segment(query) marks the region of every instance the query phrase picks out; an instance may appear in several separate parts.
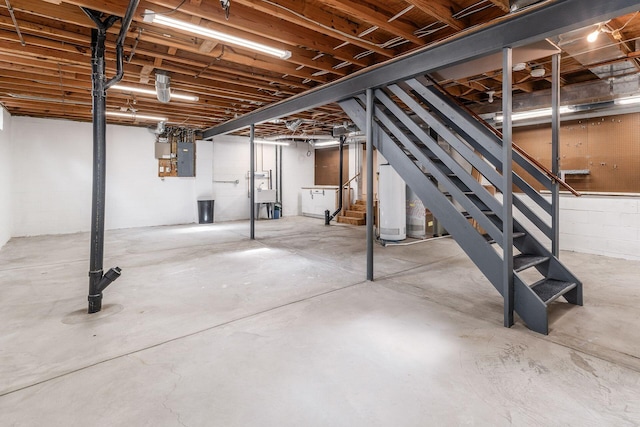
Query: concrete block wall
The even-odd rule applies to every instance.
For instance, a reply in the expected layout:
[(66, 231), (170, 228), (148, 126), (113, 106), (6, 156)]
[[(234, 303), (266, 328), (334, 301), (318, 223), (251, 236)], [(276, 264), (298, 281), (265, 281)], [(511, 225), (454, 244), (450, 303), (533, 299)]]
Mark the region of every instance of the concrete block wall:
[(640, 260), (640, 197), (626, 196), (606, 196), (584, 195), (578, 198), (562, 195), (560, 205), (560, 241), (562, 249), (636, 260)]
[[(640, 260), (640, 196), (628, 195), (611, 196), (599, 195), (585, 195), (578, 197), (563, 194), (560, 198), (560, 249), (633, 260)], [(549, 241), (520, 215), (513, 214), (544, 243)], [(531, 207), (540, 214), (541, 209), (525, 196), (519, 195), (527, 205)], [(550, 196), (544, 196), (549, 200)]]

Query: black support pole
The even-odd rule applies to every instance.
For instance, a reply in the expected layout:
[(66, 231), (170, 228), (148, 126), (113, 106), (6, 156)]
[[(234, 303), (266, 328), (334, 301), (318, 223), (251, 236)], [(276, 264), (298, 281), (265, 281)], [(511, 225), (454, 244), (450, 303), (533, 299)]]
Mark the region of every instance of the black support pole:
[(95, 22), (97, 28), (92, 29), (91, 49), (92, 53), (92, 79), (93, 165), (92, 208), (89, 279), (88, 310), (89, 314), (101, 311), (102, 307), (103, 290), (121, 275), (121, 269), (117, 267), (111, 268), (105, 275), (103, 267), (106, 178), (106, 90), (114, 84), (121, 80), (123, 75), (123, 44), (134, 13), (140, 0), (131, 0), (124, 16), (117, 41), (117, 56), (116, 60), (117, 74), (111, 80), (107, 81), (105, 71), (105, 43), (107, 30), (121, 18), (116, 16), (109, 16), (102, 21), (102, 13), (83, 8), (84, 13)]
[(106, 150), (106, 96), (104, 87), (105, 83), (105, 48), (106, 28), (102, 24), (98, 29), (92, 29), (92, 86), (93, 108), (93, 177), (90, 263), (89, 278), (88, 313), (95, 313), (100, 311), (102, 307), (102, 294), (99, 289), (99, 284), (103, 276), (104, 223), (105, 208)]

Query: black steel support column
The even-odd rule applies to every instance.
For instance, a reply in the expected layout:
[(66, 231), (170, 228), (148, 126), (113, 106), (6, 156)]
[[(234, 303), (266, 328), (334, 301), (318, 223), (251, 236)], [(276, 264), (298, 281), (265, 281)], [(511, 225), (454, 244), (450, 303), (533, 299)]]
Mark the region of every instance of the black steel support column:
[(250, 193), (250, 239), (253, 240), (255, 239), (255, 209), (256, 211), (255, 202), (255, 135), (255, 125), (251, 123), (250, 128), (250, 177), (249, 181)]
[[(556, 176), (560, 176), (559, 138), (560, 124), (560, 54), (552, 55), (552, 150), (551, 157), (552, 161), (551, 168), (552, 173)], [(559, 183), (554, 180), (552, 188), (552, 222), (551, 226), (552, 236), (552, 252), (554, 256), (559, 257), (559, 219), (560, 215), (559, 198)]]
[(512, 48), (504, 48), (503, 53), (503, 123), (502, 127), (503, 141), (502, 165), (503, 183), (503, 239), (502, 243), (503, 255), (503, 272), (504, 326), (511, 327), (514, 323), (514, 283), (513, 260), (513, 218), (512, 214), (513, 192), (512, 161), (512, 58)]
[(366, 279), (372, 281), (374, 278), (374, 272), (373, 264), (374, 260), (373, 253), (374, 231), (373, 198), (373, 137), (373, 107), (374, 103), (373, 96), (373, 90), (370, 88), (366, 90), (366, 150), (367, 184), (366, 213), (367, 268)]

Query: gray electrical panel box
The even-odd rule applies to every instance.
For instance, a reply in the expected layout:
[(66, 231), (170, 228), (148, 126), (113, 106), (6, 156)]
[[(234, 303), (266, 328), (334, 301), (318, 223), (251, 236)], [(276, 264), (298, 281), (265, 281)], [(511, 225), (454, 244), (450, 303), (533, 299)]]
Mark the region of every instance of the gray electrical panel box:
[(178, 142), (177, 149), (177, 169), (178, 177), (195, 177), (195, 143)]

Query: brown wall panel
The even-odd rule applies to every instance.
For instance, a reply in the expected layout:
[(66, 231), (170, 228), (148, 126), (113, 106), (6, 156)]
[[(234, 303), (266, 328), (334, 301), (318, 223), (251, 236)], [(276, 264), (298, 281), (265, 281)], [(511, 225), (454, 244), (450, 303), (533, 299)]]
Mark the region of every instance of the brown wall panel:
[[(315, 150), (315, 175), (314, 179), (315, 185), (332, 185), (339, 186), (339, 148), (327, 148)], [(348, 161), (348, 149), (345, 147), (343, 158), (343, 181), (347, 181), (349, 178)]]
[[(579, 191), (610, 192), (640, 192), (640, 113), (563, 122), (561, 126), (560, 139), (560, 170), (589, 170), (589, 175), (566, 175), (566, 181)], [(514, 129), (514, 141), (537, 160), (550, 168), (551, 164), (551, 132), (550, 125), (537, 125)], [(523, 172), (518, 168), (513, 167), (519, 173)], [(534, 185), (539, 191), (542, 187)], [(522, 175), (527, 179), (526, 174)]]

